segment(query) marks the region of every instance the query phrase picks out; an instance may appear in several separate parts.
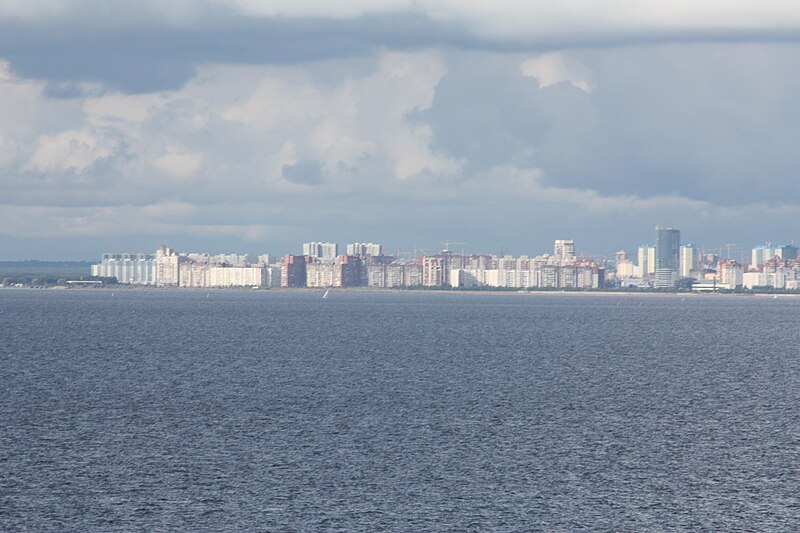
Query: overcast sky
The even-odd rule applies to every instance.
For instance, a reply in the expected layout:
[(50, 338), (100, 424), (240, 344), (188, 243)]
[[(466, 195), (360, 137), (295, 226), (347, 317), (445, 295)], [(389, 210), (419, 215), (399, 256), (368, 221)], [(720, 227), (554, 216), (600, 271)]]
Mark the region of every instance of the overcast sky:
[(481, 2), (467, 0), (311, 1), (206, 0), (140, 1), (116, 8), (103, 1), (0, 0), (0, 259), (95, 259), (104, 251), (151, 251), (162, 242), (183, 251), (299, 253), (303, 240), (382, 241), (389, 251), (439, 247), (446, 238), (473, 252), (537, 254), (549, 249), (554, 238), (575, 238), (577, 250), (597, 256), (652, 241), (656, 224), (681, 228), (683, 241), (709, 245), (800, 241), (800, 2), (714, 1), (588, 0)]

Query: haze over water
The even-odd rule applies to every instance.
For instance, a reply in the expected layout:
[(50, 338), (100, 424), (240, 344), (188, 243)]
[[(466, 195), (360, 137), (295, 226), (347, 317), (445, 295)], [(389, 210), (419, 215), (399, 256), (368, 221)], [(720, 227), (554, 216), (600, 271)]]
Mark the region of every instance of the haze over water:
[(4, 290), (0, 292), (0, 530), (7, 531), (501, 530), (797, 529), (800, 525), (800, 360), (800, 298), (610, 296), (332, 291), (327, 300), (318, 292), (120, 290)]

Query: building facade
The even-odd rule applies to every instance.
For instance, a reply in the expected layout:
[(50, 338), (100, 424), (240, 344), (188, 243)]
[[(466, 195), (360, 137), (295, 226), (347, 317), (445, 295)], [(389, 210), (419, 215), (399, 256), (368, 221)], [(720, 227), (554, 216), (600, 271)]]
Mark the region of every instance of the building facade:
[(656, 227), (655, 273), (655, 287), (660, 288), (667, 288), (674, 287), (678, 279), (680, 262), (680, 234), (679, 230), (671, 228)]
[(381, 244), (371, 243), (349, 243), (346, 247), (346, 254), (353, 256), (383, 256), (383, 247)]
[(655, 245), (646, 244), (640, 246), (638, 250), (638, 277), (646, 278), (653, 275), (655, 272)]
[(303, 244), (303, 255), (309, 257), (323, 261), (335, 261), (338, 256), (338, 244), (330, 242), (309, 242)]
[(688, 243), (680, 246), (680, 261), (679, 276), (682, 278), (689, 278), (693, 277), (698, 268), (697, 251), (693, 244)]
[(91, 266), (91, 276), (114, 278), (121, 284), (144, 285), (156, 285), (156, 265), (155, 256), (141, 253), (123, 253), (119, 254), (107, 253), (102, 256), (101, 262)]

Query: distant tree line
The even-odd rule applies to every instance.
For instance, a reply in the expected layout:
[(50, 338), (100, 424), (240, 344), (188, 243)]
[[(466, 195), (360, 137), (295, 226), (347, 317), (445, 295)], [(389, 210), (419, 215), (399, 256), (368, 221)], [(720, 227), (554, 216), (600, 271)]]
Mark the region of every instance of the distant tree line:
[(5, 274), (0, 280), (0, 287), (12, 287), (16, 286), (31, 287), (43, 287), (62, 286), (67, 285), (67, 281), (100, 281), (105, 285), (113, 285), (117, 284), (117, 279), (113, 277), (81, 276), (70, 276), (64, 277), (50, 276), (46, 276), (31, 274)]

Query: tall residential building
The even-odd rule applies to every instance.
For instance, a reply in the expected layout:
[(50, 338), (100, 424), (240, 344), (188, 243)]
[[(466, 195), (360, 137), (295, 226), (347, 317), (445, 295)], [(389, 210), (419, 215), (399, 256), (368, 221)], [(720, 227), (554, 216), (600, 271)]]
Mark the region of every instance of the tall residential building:
[(669, 228), (656, 227), (655, 276), (655, 287), (662, 288), (674, 287), (678, 279), (680, 260), (680, 230)]
[(575, 249), (574, 240), (570, 239), (560, 239), (554, 241), (554, 256), (559, 259), (564, 260), (570, 260), (575, 258)]
[(228, 254), (222, 253), (210, 257), (211, 261), (217, 264), (227, 264), (233, 266), (248, 266), (251, 261), (249, 254)]
[(679, 273), (681, 278), (688, 278), (692, 277), (692, 272), (698, 269), (697, 255), (697, 251), (693, 244), (680, 245), (680, 266)]
[(326, 242), (311, 242), (303, 244), (303, 255), (324, 261), (334, 261), (338, 255), (338, 246), (336, 243)]
[(720, 284), (730, 289), (734, 289), (743, 285), (743, 271), (740, 265), (733, 260), (721, 260), (718, 265), (719, 277)]
[(175, 287), (179, 287), (179, 271), (180, 255), (173, 249), (161, 244), (156, 252), (156, 285), (162, 287), (167, 287), (171, 286)]
[(634, 277), (634, 263), (628, 259), (627, 252), (623, 250), (619, 250), (615, 254), (616, 277), (620, 279)]
[(638, 256), (639, 276), (644, 278), (653, 275), (655, 272), (655, 245), (646, 244), (640, 246), (638, 250)]
[(383, 255), (382, 245), (373, 243), (349, 243), (346, 248), (346, 254), (353, 256), (372, 256), (374, 257)]
[(366, 284), (366, 271), (363, 261), (359, 256), (348, 255), (344, 255), (337, 258), (334, 280), (334, 286), (341, 287), (354, 287)]
[(306, 287), (307, 274), (306, 270), (307, 264), (307, 256), (298, 255), (286, 255), (281, 265), (281, 272), (280, 287)]
[(768, 242), (764, 245), (753, 248), (751, 254), (751, 266), (755, 268), (759, 267), (768, 261), (776, 257), (783, 259), (796, 259), (798, 256), (798, 247), (791, 245), (780, 245)]
[(123, 284), (146, 285), (154, 285), (156, 276), (156, 262), (154, 256), (140, 253), (136, 254), (123, 253), (119, 254), (107, 253), (103, 254), (101, 263), (97, 264), (91, 266), (91, 272), (93, 276), (110, 277), (116, 278), (119, 283)]

